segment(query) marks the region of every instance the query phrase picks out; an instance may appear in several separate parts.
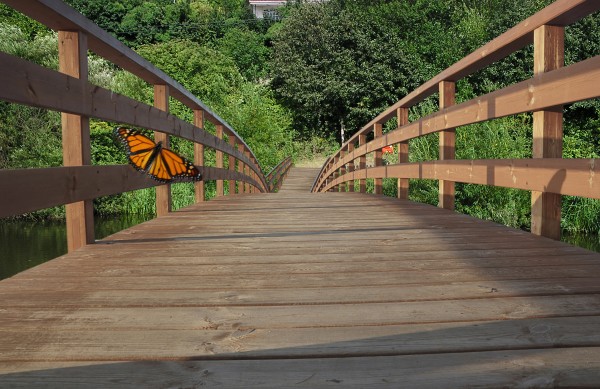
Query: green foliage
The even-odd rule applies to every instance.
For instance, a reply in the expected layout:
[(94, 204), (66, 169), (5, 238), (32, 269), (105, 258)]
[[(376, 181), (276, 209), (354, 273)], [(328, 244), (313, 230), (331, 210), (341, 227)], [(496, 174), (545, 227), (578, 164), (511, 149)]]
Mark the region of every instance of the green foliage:
[(218, 42), (219, 51), (235, 61), (234, 62), (246, 80), (255, 82), (265, 78), (268, 72), (267, 61), (269, 54), (269, 50), (265, 45), (265, 39), (263, 35), (251, 30), (247, 28), (230, 28)]
[(291, 10), (274, 37), (271, 70), (273, 78), (272, 85), (278, 97), (294, 113), (294, 126), (306, 137), (313, 135), (337, 135), (343, 123), (351, 134), (386, 107), (434, 75), (460, 56), (441, 49), (451, 45), (451, 37), (447, 32), (448, 23), (445, 14), (449, 11), (444, 2), (417, 1), (412, 3), (397, 1), (368, 5), (363, 2), (333, 0), (326, 3), (308, 3)]
[(191, 92), (212, 108), (217, 109), (226, 105), (227, 96), (234, 94), (242, 86), (243, 78), (232, 59), (213, 49), (188, 40), (173, 40), (164, 43), (142, 46), (137, 49), (140, 54), (179, 82)]
[(291, 120), (288, 112), (276, 103), (268, 89), (260, 85), (245, 83), (236, 93), (229, 96), (226, 106), (222, 109), (222, 115), (251, 148), (262, 166), (264, 172), (268, 172), (280, 162), (292, 153), (292, 144), (294, 133), (290, 128)]
[[(4, 4), (0, 3), (0, 24), (10, 25), (15, 27), (29, 39), (31, 39), (38, 35), (44, 35), (48, 34), (50, 30), (45, 26), (38, 22), (16, 11)], [(1, 39), (0, 44), (5, 41)]]

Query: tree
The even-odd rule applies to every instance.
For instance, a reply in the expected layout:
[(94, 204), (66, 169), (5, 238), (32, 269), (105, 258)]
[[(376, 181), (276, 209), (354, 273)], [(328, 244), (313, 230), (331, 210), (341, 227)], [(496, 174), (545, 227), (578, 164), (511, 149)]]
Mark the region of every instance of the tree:
[(378, 113), (451, 63), (455, 56), (442, 48), (450, 46), (451, 40), (445, 24), (447, 8), (442, 1), (418, 1), (414, 4), (403, 1), (366, 5), (362, 2), (334, 0), (327, 3), (308, 3), (292, 8), (274, 37), (271, 70), (273, 78), (272, 86), (279, 100), (294, 113), (294, 126), (305, 136), (338, 134), (342, 123), (353, 132)]

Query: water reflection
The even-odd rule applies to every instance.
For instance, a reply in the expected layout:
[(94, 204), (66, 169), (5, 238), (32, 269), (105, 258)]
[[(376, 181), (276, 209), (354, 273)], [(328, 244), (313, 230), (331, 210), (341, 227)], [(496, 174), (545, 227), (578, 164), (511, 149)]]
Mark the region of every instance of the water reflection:
[[(66, 227), (64, 222), (1, 221), (0, 222), (0, 279), (7, 278), (22, 271), (67, 253)], [(95, 218), (95, 239), (100, 239), (131, 226), (147, 220), (152, 217), (134, 216), (113, 218)]]

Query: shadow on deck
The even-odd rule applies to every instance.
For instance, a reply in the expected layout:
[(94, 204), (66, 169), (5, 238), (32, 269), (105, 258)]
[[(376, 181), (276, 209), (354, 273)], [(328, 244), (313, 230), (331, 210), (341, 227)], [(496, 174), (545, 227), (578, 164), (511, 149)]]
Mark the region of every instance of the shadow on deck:
[(294, 168), (279, 193), (234, 196), (192, 206), (115, 234), (104, 240), (0, 282), (0, 387), (289, 387), (578, 387), (600, 385), (600, 254), (430, 206), (360, 193), (308, 193), (316, 170)]

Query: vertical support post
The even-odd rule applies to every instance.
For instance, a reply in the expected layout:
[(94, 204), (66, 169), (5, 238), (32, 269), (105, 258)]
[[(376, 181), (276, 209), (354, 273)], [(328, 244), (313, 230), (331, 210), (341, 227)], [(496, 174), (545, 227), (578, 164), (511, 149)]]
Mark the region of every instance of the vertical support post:
[[(245, 192), (248, 193), (252, 193), (251, 190), (251, 186), (249, 183), (245, 183)], [(250, 172), (251, 172), (250, 168), (247, 164), (245, 167), (245, 173), (247, 176), (251, 176)], [(245, 150), (244, 153), (247, 158), (250, 159), (250, 152), (247, 150)]]
[[(558, 106), (542, 111), (533, 112), (533, 158), (562, 158), (563, 118), (563, 106)], [(559, 68), (564, 66), (564, 27), (543, 25), (534, 31), (534, 76)], [(561, 235), (560, 223), (561, 219), (561, 202), (562, 198), (560, 194), (532, 191), (532, 200), (531, 233), (559, 240)]]
[[(91, 154), (89, 118), (84, 116), (61, 113), (62, 130), (63, 166), (79, 166), (91, 164)], [(63, 73), (87, 82), (88, 78), (88, 69), (87, 54), (88, 48), (86, 35), (76, 31), (59, 31), (58, 35), (59, 47), (59, 70)], [(95, 238), (94, 231), (93, 204), (92, 199), (73, 203), (66, 204), (66, 222), (68, 251), (70, 252), (88, 244), (93, 243)]]
[[(366, 169), (366, 157), (367, 156), (363, 155), (359, 157), (359, 169), (362, 170)], [(362, 193), (366, 193), (366, 179), (359, 179), (359, 192)], [(366, 143), (366, 135), (361, 134), (360, 136), (359, 134), (359, 147), (365, 145)]]
[[(168, 214), (172, 210), (171, 203), (172, 205), (171, 196), (171, 185), (169, 184), (156, 186), (156, 210), (157, 216), (163, 216)], [(166, 85), (154, 85), (154, 107), (167, 112), (169, 111), (169, 87)], [(163, 147), (169, 147), (169, 139), (167, 134), (159, 132), (154, 132), (155, 143), (162, 142)]]
[[(198, 143), (194, 143), (194, 164), (200, 166), (204, 166), (204, 145)], [(202, 181), (198, 181), (194, 183), (195, 193), (195, 203), (201, 202), (205, 200), (205, 193), (204, 178)], [(199, 128), (204, 129), (204, 111), (199, 109), (193, 110), (194, 118), (194, 125)]]
[[(243, 173), (245, 172), (245, 167), (244, 163), (240, 160), (238, 160), (237, 167), (238, 172)], [(245, 184), (242, 180), (238, 185), (238, 193), (244, 193), (246, 192), (245, 188)], [(243, 154), (244, 149), (244, 145), (240, 142), (237, 146), (238, 151)]]
[[(236, 181), (234, 180), (228, 180), (229, 194), (230, 195), (234, 195), (236, 192)], [(228, 159), (228, 169), (233, 172), (235, 171), (235, 159), (236, 158), (229, 154)], [(236, 139), (231, 133), (228, 138), (228, 142), (235, 150), (236, 146)]]
[[(339, 192), (346, 192), (347, 183), (344, 182), (339, 185)], [(339, 170), (339, 176), (343, 176), (346, 172), (346, 166), (344, 165), (342, 165)], [(340, 153), (340, 160), (343, 160), (346, 154), (346, 152), (345, 150), (341, 150)]]
[[(350, 180), (348, 183), (348, 191), (350, 192), (354, 192), (355, 180)], [(351, 160), (348, 164), (348, 172), (354, 172), (355, 169), (354, 160)], [(352, 142), (348, 144), (348, 153), (350, 154), (354, 152), (354, 143)]]
[[(332, 172), (332, 180), (334, 180), (339, 177), (339, 169)], [(332, 191), (337, 192), (335, 191), (339, 191), (339, 189), (340, 185), (338, 184), (339, 185), (335, 185), (332, 187)], [(334, 161), (333, 161), (332, 165), (336, 165), (337, 164), (339, 160), (339, 156), (335, 156), (337, 157), (334, 157)]]
[[(224, 196), (224, 180), (216, 180), (216, 197)], [(223, 168), (223, 152), (217, 149), (215, 153), (216, 157), (216, 168)], [(219, 139), (223, 139), (223, 125), (217, 123), (216, 128), (216, 135)]]
[[(381, 148), (374, 151), (374, 167), (383, 166), (382, 152)], [(374, 194), (378, 195), (382, 195), (383, 191), (382, 178), (374, 178)], [(382, 137), (383, 133), (382, 132), (382, 123), (375, 123), (373, 130), (374, 135), (374, 139)]]
[[(397, 191), (399, 199), (408, 199), (409, 195), (409, 178), (398, 178), (398, 184)], [(409, 145), (408, 141), (398, 143), (398, 163), (409, 163)], [(397, 116), (398, 128), (408, 124), (408, 115), (409, 109), (405, 107), (401, 107), (397, 109)]]
[[(454, 129), (447, 129), (439, 133), (439, 160), (450, 160), (455, 159), (455, 141), (456, 135)], [(453, 181), (441, 180), (439, 182), (439, 207), (450, 210), (454, 210), (455, 196), (455, 185)], [(439, 85), (439, 106), (441, 110), (455, 104), (455, 82), (451, 81), (441, 81)]]

